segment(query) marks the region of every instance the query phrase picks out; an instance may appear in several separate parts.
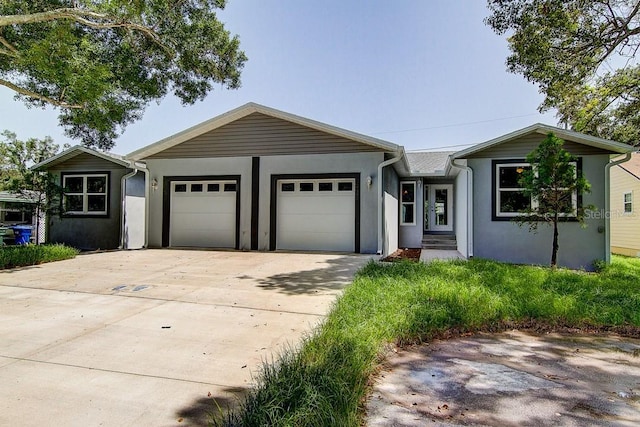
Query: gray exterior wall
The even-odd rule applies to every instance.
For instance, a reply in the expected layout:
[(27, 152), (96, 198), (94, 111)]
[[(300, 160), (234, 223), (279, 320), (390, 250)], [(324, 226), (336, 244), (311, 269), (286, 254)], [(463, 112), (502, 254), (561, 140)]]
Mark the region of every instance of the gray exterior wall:
[[(422, 248), (424, 208), (424, 188), (422, 184), (422, 178), (399, 178), (399, 185), (404, 182), (416, 182), (415, 192), (416, 204), (415, 220), (415, 225), (404, 225), (400, 224), (400, 214), (398, 220), (398, 225), (399, 229), (398, 236), (398, 243), (401, 248)], [(401, 201), (399, 198), (399, 210), (400, 208)]]
[(99, 172), (109, 172), (109, 202), (108, 215), (104, 217), (93, 217), (52, 215), (48, 220), (47, 241), (53, 243), (61, 243), (84, 250), (107, 249), (116, 249), (120, 243), (121, 199), (121, 179), (129, 170), (112, 162), (87, 154), (83, 153), (63, 163), (57, 165), (49, 171), (55, 175), (60, 183), (62, 172), (90, 173)]
[(466, 258), (469, 256), (468, 225), (469, 218), (468, 187), (468, 179), (469, 173), (465, 170), (461, 170), (456, 177), (454, 185), (454, 200), (453, 198), (454, 220), (455, 232), (458, 251)]
[[(474, 230), (474, 256), (514, 263), (548, 265), (550, 262), (553, 231), (551, 226), (541, 224), (537, 233), (529, 232), (526, 226), (520, 228), (516, 223), (509, 221), (492, 221), (492, 159), (482, 159), (469, 159), (468, 164), (474, 171)], [(559, 228), (559, 265), (576, 269), (583, 268), (589, 270), (593, 269), (592, 261), (605, 259), (605, 251), (604, 218), (586, 219), (587, 228), (583, 229), (578, 222), (562, 222)], [(583, 205), (595, 205), (597, 209), (603, 209), (605, 205), (604, 171), (610, 156), (601, 154), (582, 157), (582, 172), (591, 185), (592, 192), (583, 195)], [(513, 158), (524, 158), (527, 153), (518, 153)]]
[(146, 159), (200, 158), (287, 155), (366, 152), (374, 152), (380, 150), (374, 147), (262, 114), (254, 113), (219, 128), (201, 135), (151, 156)]

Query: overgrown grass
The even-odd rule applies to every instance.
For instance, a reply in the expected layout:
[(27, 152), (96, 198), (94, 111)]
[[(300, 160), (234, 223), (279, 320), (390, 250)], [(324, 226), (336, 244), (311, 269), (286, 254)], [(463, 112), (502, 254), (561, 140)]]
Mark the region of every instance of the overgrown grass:
[(0, 249), (0, 269), (5, 269), (24, 266), (34, 265), (49, 262), (73, 258), (80, 252), (76, 249), (62, 245), (30, 245), (2, 247)]
[(299, 350), (286, 352), (275, 363), (266, 365), (258, 385), (241, 404), (240, 408), (215, 421), (218, 426), (360, 426), (361, 404), (366, 394), (369, 380), (378, 367), (385, 345), (391, 342), (407, 342), (425, 340), (449, 331), (500, 330), (507, 325), (542, 324), (552, 327), (640, 326), (640, 260), (615, 257), (613, 263), (598, 274), (525, 266), (515, 266), (485, 260), (434, 262), (428, 265), (404, 262), (387, 265), (371, 263), (358, 273), (354, 282), (337, 302), (323, 325), (304, 341)]

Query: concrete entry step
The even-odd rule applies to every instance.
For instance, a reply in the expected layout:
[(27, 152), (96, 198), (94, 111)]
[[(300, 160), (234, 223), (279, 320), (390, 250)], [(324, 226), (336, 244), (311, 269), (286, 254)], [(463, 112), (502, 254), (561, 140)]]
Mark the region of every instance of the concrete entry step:
[(422, 249), (441, 250), (457, 250), (457, 243), (455, 235), (439, 235), (429, 234), (427, 235), (423, 235), (422, 244)]

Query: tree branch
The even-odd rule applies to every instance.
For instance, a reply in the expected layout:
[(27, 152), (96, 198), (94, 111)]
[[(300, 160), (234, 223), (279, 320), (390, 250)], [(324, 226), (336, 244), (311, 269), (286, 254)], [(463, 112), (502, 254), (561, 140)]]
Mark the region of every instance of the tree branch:
[(0, 78), (0, 85), (7, 87), (20, 94), (28, 97), (37, 99), (62, 108), (75, 109), (81, 109), (85, 107), (83, 105), (71, 104), (48, 97), (26, 89), (18, 86), (10, 82)]
[(3, 54), (9, 56), (18, 57), (19, 53), (17, 49), (3, 37), (0, 34), (0, 44), (1, 44), (7, 48), (7, 50), (3, 49), (0, 49), (0, 54)]
[(8, 15), (0, 16), (0, 28), (6, 26), (45, 22), (63, 19), (72, 20), (80, 24), (97, 29), (102, 29), (125, 28), (137, 31), (143, 33), (154, 42), (169, 51), (160, 41), (158, 34), (148, 27), (131, 22), (112, 22), (115, 18), (107, 15), (78, 8), (61, 8), (48, 11), (29, 14), (17, 15)]

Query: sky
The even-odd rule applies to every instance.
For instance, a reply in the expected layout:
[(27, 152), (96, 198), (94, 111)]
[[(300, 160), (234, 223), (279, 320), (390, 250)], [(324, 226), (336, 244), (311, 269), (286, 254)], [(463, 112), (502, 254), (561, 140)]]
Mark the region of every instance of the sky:
[[(249, 58), (242, 73), (242, 88), (230, 91), (217, 85), (204, 101), (185, 107), (172, 95), (150, 105), (141, 120), (127, 127), (111, 151), (126, 154), (249, 102), (257, 103), (404, 146), (407, 151), (427, 149), (453, 151), (494, 138), (538, 122), (556, 125), (554, 111), (539, 115), (537, 108), (543, 99), (536, 87), (519, 75), (507, 73), (505, 62), (509, 52), (506, 37), (497, 35), (482, 21), (489, 14), (484, 0), (322, 0), (230, 0), (219, 16), (231, 33), (239, 35), (241, 46)], [(50, 136), (60, 145), (79, 143), (64, 136), (64, 130), (58, 125), (56, 109), (28, 109), (14, 99), (11, 90), (0, 87), (0, 130), (6, 129), (16, 133), (19, 139)]]

